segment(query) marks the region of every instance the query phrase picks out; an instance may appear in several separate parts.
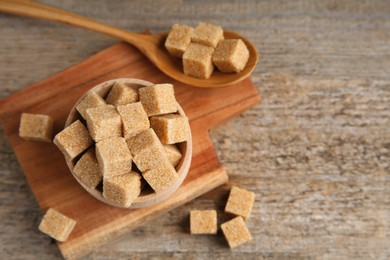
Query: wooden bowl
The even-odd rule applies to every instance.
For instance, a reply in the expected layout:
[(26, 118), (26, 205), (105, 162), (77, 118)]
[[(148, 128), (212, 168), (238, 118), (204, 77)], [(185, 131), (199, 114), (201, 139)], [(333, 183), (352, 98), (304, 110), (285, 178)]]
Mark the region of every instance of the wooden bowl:
[[(137, 199), (127, 208), (141, 208), (151, 206), (166, 199), (177, 190), (184, 180), (188, 173), (191, 162), (192, 154), (192, 144), (191, 131), (189, 131), (188, 141), (177, 144), (182, 154), (182, 159), (176, 167), (176, 170), (179, 176), (175, 183), (165, 190), (157, 193), (150, 189), (147, 190), (143, 189)], [(135, 89), (148, 86), (154, 85), (154, 84), (140, 79), (124, 78), (110, 80), (102, 83), (89, 90), (90, 91), (94, 91), (105, 99), (115, 82), (121, 82)], [(112, 206), (124, 208), (104, 198), (101, 191), (98, 189), (92, 189), (88, 187), (73, 173), (73, 169), (79, 157), (73, 160), (69, 160), (65, 158), (69, 169), (74, 177), (87, 192), (97, 199)], [(79, 120), (84, 123), (86, 122), (81, 116), (76, 109), (76, 107), (81, 100), (88, 92), (86, 92), (76, 103), (71, 110), (66, 121), (65, 128), (77, 120)], [(179, 114), (185, 116), (185, 113), (179, 104), (177, 104)]]

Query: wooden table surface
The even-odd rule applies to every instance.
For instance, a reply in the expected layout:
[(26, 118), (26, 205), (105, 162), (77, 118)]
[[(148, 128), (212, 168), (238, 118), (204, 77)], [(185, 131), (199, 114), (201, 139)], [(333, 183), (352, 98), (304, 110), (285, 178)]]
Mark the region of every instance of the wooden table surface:
[[(314, 258), (389, 259), (390, 252), (390, 1), (185, 1), (175, 0), (109, 1), (45, 0), (41, 2), (72, 11), (135, 32), (147, 28), (154, 32), (167, 30), (173, 23), (194, 25), (199, 21), (215, 23), (246, 36), (255, 43), (262, 56), (252, 78), (264, 98), (261, 104), (217, 128), (211, 135), (217, 151), (230, 177), (229, 183), (135, 230), (130, 234), (90, 253), (85, 259), (152, 259), (166, 258), (205, 259)], [(0, 14), (0, 98), (4, 98), (35, 82), (46, 78), (119, 41), (97, 33), (60, 24), (15, 16)], [(0, 259), (55, 259), (62, 258), (55, 244), (36, 229), (42, 216), (4, 132), (0, 129)], [(252, 241), (233, 250), (228, 248), (222, 235), (212, 236), (190, 236), (188, 230), (188, 216), (191, 209), (217, 208), (220, 222), (228, 218), (222, 214), (230, 185), (237, 185), (256, 192), (256, 199), (252, 215), (248, 222), (249, 229), (253, 237)]]

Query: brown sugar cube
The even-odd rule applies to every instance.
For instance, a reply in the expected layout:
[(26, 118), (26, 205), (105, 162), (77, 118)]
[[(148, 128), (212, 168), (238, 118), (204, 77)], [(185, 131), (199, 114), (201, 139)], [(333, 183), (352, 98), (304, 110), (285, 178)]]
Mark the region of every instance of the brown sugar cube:
[(137, 167), (143, 172), (142, 175), (149, 185), (157, 192), (163, 191), (174, 183), (178, 176), (174, 168), (167, 158), (161, 143), (153, 129), (150, 129), (126, 141), (133, 156), (133, 159)]
[(165, 42), (165, 46), (170, 54), (173, 56), (180, 58), (182, 57), (189, 44), (191, 43), (191, 38), (193, 30), (193, 28), (185, 25), (182, 25), (174, 24), (171, 29), (169, 33)]
[(177, 173), (172, 165), (167, 159), (166, 161), (158, 166), (158, 168), (154, 168), (146, 171), (142, 173), (142, 175), (147, 182), (152, 188), (155, 192), (159, 192), (163, 191), (172, 185), (178, 177)]
[(153, 129), (149, 129), (134, 137), (128, 140), (127, 143), (133, 157), (133, 160), (137, 167), (141, 172), (145, 172), (147, 170), (157, 168), (161, 165), (169, 162), (162, 145), (160, 141), (155, 133)]
[(120, 105), (124, 105), (136, 102), (139, 100), (138, 91), (127, 85), (123, 83), (119, 82), (115, 82), (115, 83), (108, 95), (106, 99), (107, 103), (115, 106)]
[(221, 223), (221, 228), (224, 235), (231, 249), (251, 240), (251, 236), (245, 222), (241, 216), (239, 216), (235, 218), (222, 224)]
[(127, 144), (133, 156), (141, 152), (142, 150), (151, 148), (152, 147), (160, 146), (162, 145), (154, 130), (150, 128), (147, 130), (142, 132), (136, 136), (127, 140)]
[(125, 139), (128, 139), (135, 136), (140, 133), (150, 128), (150, 123), (147, 115), (141, 103), (137, 102), (132, 104), (122, 105), (117, 106), (117, 110), (120, 115), (122, 119), (123, 127), (123, 135)]
[(191, 40), (193, 43), (197, 43), (215, 48), (218, 44), (220, 41), (224, 39), (223, 30), (220, 26), (212, 25), (214, 24), (202, 23), (202, 22), (198, 24), (198, 25), (194, 30), (192, 35)]
[(177, 104), (174, 93), (174, 89), (172, 84), (157, 84), (152, 86), (140, 88), (139, 90), (140, 100), (148, 116), (159, 115), (164, 114), (173, 113), (177, 111)]
[(47, 142), (51, 142), (53, 134), (53, 120), (49, 115), (38, 114), (22, 113), (19, 128), (19, 136), (26, 140), (41, 141)]
[(94, 149), (91, 149), (83, 155), (76, 164), (73, 169), (73, 173), (88, 187), (92, 189), (95, 189), (102, 179), (102, 174), (95, 154)]
[(86, 119), (86, 110), (89, 108), (91, 108), (106, 105), (106, 103), (102, 97), (93, 91), (89, 91), (77, 105), (76, 108), (77, 110), (84, 119)]
[(211, 75), (214, 69), (214, 66), (212, 62), (212, 55), (214, 51), (214, 48), (199, 44), (191, 43), (188, 47), (183, 56), (183, 69), (185, 74), (194, 77), (202, 79), (208, 79)]
[(97, 142), (114, 137), (122, 137), (122, 121), (120, 116), (114, 106), (110, 105), (105, 105), (97, 107), (93, 108), (86, 109), (86, 116), (87, 126), (92, 138)]
[(245, 67), (249, 58), (249, 51), (244, 42), (240, 39), (227, 39), (229, 40), (224, 40), (220, 42), (213, 55), (212, 60), (215, 66), (222, 72), (230, 73), (235, 72), (237, 73), (243, 70)]
[(84, 125), (78, 120), (67, 127), (56, 135), (53, 142), (66, 157), (71, 160), (80, 154), (93, 144), (93, 140), (92, 140), (88, 131)]
[(166, 115), (153, 117), (152, 117), (150, 122), (152, 127), (163, 144), (170, 144), (182, 142), (188, 140), (189, 126), (188, 118), (184, 116), (173, 114)]
[(177, 145), (163, 145), (165, 153), (168, 159), (173, 166), (176, 167), (180, 161), (182, 157), (182, 153), (180, 151), (176, 146)]
[(194, 210), (190, 212), (190, 233), (193, 234), (217, 234), (217, 212), (214, 210)]
[(38, 228), (42, 232), (57, 240), (62, 242), (66, 241), (76, 224), (76, 221), (51, 208), (49, 208), (43, 218)]
[(225, 209), (225, 212), (240, 216), (242, 216), (246, 221), (249, 217), (254, 203), (255, 198), (255, 194), (254, 193), (238, 187), (234, 186), (231, 190)]
[(115, 138), (106, 139), (96, 143), (96, 154), (99, 165), (104, 178), (108, 178), (126, 173), (130, 171), (132, 167), (132, 157), (127, 145), (125, 139), (121, 137), (113, 137)]
[(144, 149), (140, 151), (133, 156), (133, 160), (138, 169), (142, 172), (144, 172), (151, 169), (155, 169), (159, 167), (164, 164), (168, 164), (170, 163), (161, 144), (158, 146), (153, 146), (146, 149)]
[(108, 179), (104, 179), (103, 184), (103, 197), (108, 200), (120, 206), (125, 207), (129, 207), (133, 202), (139, 195), (141, 190), (141, 178), (140, 174), (132, 171), (127, 173), (113, 177)]

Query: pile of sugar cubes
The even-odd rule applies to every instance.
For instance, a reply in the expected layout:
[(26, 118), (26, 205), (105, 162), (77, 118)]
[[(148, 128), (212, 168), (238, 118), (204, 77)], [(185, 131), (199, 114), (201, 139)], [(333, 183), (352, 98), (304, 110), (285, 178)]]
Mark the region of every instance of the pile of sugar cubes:
[[(255, 195), (254, 193), (239, 187), (233, 186), (230, 192), (228, 200), (225, 208), (225, 212), (235, 216), (234, 218), (222, 224), (221, 223), (221, 228), (230, 248), (236, 247), (251, 240), (251, 235), (247, 227), (245, 222), (250, 216), (255, 199)], [(216, 210), (192, 210), (190, 213), (190, 230), (191, 234), (217, 234), (218, 227), (217, 226), (217, 214)]]
[(229, 73), (238, 73), (244, 69), (249, 58), (249, 51), (244, 42), (240, 39), (224, 39), (223, 29), (219, 26), (206, 23), (199, 23), (195, 29), (189, 26), (176, 24), (172, 27), (165, 42), (165, 47), (171, 55), (182, 59), (184, 74), (201, 79), (208, 79), (212, 74), (214, 70), (214, 64), (220, 72)]
[[(93, 91), (89, 91), (76, 106), (80, 118), (68, 126), (55, 136), (53, 142), (65, 156), (67, 160), (72, 161), (74, 165), (73, 172), (84, 185), (91, 189), (97, 189), (99, 184), (103, 182), (103, 197), (114, 204), (123, 207), (129, 207), (140, 194), (142, 188), (147, 189), (146, 183), (157, 193), (163, 191), (172, 185), (178, 177), (176, 169), (182, 158), (182, 153), (177, 145), (188, 140), (190, 130), (188, 118), (179, 114), (173, 86), (169, 84), (158, 84), (137, 89), (118, 81), (113, 86), (105, 99)], [(53, 120), (49, 115), (22, 113), (19, 128), (19, 136), (27, 140), (51, 142), (53, 135)], [(65, 241), (76, 224), (74, 220), (53, 209), (49, 209), (42, 221), (39, 229), (43, 232), (60, 241)]]
[(174, 183), (178, 176), (175, 168), (181, 159), (182, 154), (175, 144), (187, 141), (189, 129), (188, 118), (179, 114), (173, 86), (169, 84), (158, 84), (137, 90), (123, 83), (116, 82), (109, 93), (105, 100), (95, 92), (91, 91), (86, 94), (76, 107), (81, 116), (86, 122), (86, 126), (79, 120), (75, 121), (55, 136), (54, 142), (63, 153), (67, 159), (76, 161), (73, 172), (87, 187), (95, 189), (103, 179), (103, 197), (115, 204), (122, 207), (129, 207), (136, 198), (140, 195), (143, 178), (155, 192), (161, 192)]

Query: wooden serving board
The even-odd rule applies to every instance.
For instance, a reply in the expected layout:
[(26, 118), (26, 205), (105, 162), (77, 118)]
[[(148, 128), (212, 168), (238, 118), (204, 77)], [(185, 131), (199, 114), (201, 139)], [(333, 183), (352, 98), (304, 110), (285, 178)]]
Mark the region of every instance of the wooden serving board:
[[(228, 177), (220, 163), (208, 135), (209, 130), (218, 124), (238, 114), (260, 102), (260, 96), (249, 78), (235, 85), (224, 88), (212, 89), (204, 89), (192, 87), (174, 81), (162, 73), (139, 52), (134, 48), (124, 43), (119, 43), (94, 55), (82, 62), (10, 96), (0, 101), (0, 121), (20, 163), (20, 164), (43, 213), (51, 206), (77, 221), (77, 225), (68, 240), (57, 244), (65, 258), (78, 258), (104, 243), (132, 230), (154, 218), (195, 198), (227, 182)], [(95, 199), (82, 188), (72, 176), (67, 167), (63, 156), (54, 144), (26, 141), (18, 137), (18, 129), (21, 112), (48, 114), (53, 117), (55, 134), (63, 129), (67, 115), (78, 98), (89, 89), (101, 82), (116, 78), (137, 78), (156, 83), (170, 82), (174, 84), (177, 99), (189, 118), (193, 139), (193, 154), (191, 167), (187, 177), (182, 186), (168, 199), (152, 207), (131, 210), (111, 207)]]

